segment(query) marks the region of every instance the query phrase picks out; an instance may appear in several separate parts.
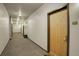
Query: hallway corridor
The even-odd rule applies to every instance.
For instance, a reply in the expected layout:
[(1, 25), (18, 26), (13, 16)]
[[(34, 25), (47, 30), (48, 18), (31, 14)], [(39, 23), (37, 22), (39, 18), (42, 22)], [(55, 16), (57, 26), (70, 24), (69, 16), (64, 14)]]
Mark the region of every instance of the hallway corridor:
[[(0, 56), (79, 56), (79, 46), (78, 48), (79, 42), (79, 3), (0, 3)], [(24, 37), (29, 37), (27, 38)]]
[(43, 50), (38, 46), (34, 44), (31, 40), (24, 38), (23, 37), (21, 33), (14, 33), (13, 35), (13, 39), (9, 41), (6, 47), (2, 53), (1, 55), (4, 56), (41, 56), (46, 55), (46, 52)]

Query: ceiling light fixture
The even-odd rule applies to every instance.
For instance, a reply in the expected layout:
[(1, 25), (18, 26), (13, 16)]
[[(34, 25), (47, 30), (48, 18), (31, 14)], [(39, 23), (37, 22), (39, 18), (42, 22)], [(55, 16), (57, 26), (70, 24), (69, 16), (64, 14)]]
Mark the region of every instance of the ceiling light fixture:
[(19, 16), (23, 16), (21, 14), (21, 8), (19, 8)]

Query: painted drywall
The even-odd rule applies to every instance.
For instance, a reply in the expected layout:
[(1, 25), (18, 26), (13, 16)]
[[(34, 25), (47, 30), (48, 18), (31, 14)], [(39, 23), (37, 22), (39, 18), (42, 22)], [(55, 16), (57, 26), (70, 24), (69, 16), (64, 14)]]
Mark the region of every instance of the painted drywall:
[(9, 38), (9, 16), (7, 12), (7, 10), (6, 10), (4, 5), (0, 3), (0, 55), (8, 42)]
[[(68, 55), (75, 56), (79, 56), (79, 51), (78, 53), (79, 49), (79, 4), (75, 4), (73, 3), (69, 5), (69, 9), (70, 19), (70, 54)], [(74, 25), (71, 23), (76, 22), (77, 20), (78, 24)]]
[(13, 33), (20, 32), (21, 32), (21, 24), (13, 24)]
[(44, 4), (38, 9), (34, 12), (33, 12), (31, 16), (27, 17), (29, 18), (25, 20), (29, 20), (28, 21), (27, 25), (28, 23), (27, 30), (23, 31), (26, 32), (28, 33), (28, 37), (33, 41), (43, 48), (43, 49), (47, 50), (47, 14), (52, 11), (60, 8), (66, 5), (67, 4), (55, 3), (49, 3), (51, 4), (47, 3), (48, 4)]

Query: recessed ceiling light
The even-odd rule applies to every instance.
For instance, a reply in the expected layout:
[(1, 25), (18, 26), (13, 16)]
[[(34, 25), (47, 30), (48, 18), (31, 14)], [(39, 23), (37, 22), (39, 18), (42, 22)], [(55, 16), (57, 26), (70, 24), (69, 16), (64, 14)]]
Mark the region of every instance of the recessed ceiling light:
[(21, 14), (21, 9), (19, 9), (19, 16), (23, 16)]

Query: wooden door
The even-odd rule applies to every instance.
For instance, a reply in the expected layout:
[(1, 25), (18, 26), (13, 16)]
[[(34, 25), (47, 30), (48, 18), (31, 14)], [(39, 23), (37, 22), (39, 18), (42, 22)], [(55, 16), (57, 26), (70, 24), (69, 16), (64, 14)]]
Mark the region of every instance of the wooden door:
[(68, 35), (67, 30), (67, 8), (62, 8), (64, 9), (61, 9), (49, 14), (49, 21), (50, 19), (49, 23), (50, 27), (49, 26), (50, 30), (49, 29), (50, 33), (49, 36), (50, 34), (49, 38), (50, 36), (50, 42), (49, 40), (50, 44), (49, 42), (50, 47), (49, 45), (50, 50), (49, 51), (49, 55), (63, 56), (66, 56), (67, 54), (67, 33)]

